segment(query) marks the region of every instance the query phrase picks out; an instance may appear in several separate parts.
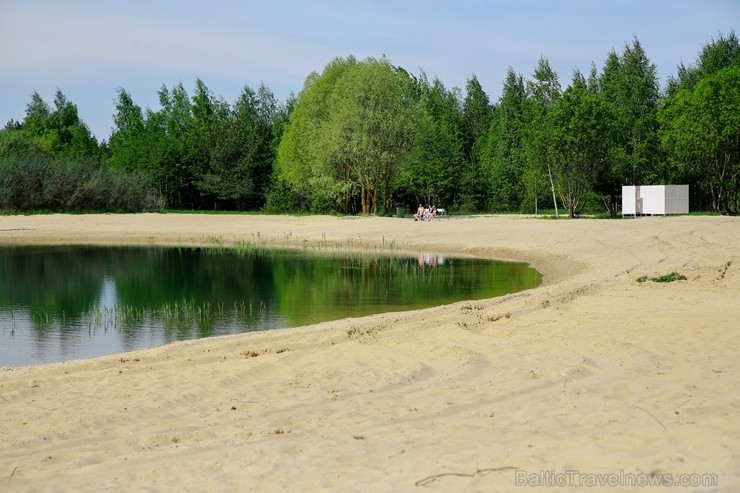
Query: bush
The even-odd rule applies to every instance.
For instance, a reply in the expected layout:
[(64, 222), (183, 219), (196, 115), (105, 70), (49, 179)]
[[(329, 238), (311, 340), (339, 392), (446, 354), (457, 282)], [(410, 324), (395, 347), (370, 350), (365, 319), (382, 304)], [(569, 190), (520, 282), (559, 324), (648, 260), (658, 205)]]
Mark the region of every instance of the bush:
[(161, 209), (164, 205), (158, 197), (150, 183), (142, 176), (130, 173), (109, 170), (94, 162), (62, 162), (43, 156), (30, 156), (25, 158), (13, 157), (0, 160), (0, 209), (14, 211), (47, 210), (63, 212), (78, 211), (110, 211), (133, 212), (148, 211)]
[(35, 208), (40, 208), (43, 201), (43, 184), (44, 178), (48, 173), (48, 167), (46, 163), (36, 157), (23, 162), (12, 160), (0, 161), (0, 208), (10, 210), (27, 210)]
[(165, 206), (165, 202), (163, 198), (143, 175), (129, 172), (115, 171), (108, 172), (109, 183), (108, 188), (110, 191), (108, 209), (118, 211), (154, 211), (163, 209)]
[(638, 283), (643, 283), (649, 280), (653, 282), (660, 283), (667, 283), (676, 281), (681, 280), (687, 280), (686, 276), (675, 272), (672, 273), (656, 277), (642, 276), (636, 279)]

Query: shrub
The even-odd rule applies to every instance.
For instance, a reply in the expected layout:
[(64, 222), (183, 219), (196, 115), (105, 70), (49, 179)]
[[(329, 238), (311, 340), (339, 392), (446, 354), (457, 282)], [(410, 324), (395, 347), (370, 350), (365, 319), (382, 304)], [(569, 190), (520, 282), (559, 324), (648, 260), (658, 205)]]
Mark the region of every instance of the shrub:
[(128, 172), (108, 170), (96, 162), (63, 162), (39, 155), (23, 157), (13, 157), (0, 160), (0, 209), (14, 211), (47, 210), (64, 212), (77, 211), (109, 211), (136, 212), (162, 209), (164, 205), (149, 181), (140, 175)]
[(641, 283), (645, 282), (649, 280), (653, 282), (662, 283), (666, 283), (673, 282), (679, 280), (684, 280), (688, 279), (683, 275), (675, 272), (661, 276), (656, 277), (642, 276), (637, 278), (637, 282)]

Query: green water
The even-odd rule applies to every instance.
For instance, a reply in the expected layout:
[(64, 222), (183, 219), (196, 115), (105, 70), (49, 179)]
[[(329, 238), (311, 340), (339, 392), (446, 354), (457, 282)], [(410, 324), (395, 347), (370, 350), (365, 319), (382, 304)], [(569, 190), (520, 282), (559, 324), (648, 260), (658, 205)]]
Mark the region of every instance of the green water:
[(33, 246), (0, 248), (0, 367), (22, 366), (98, 356), (165, 344), (172, 341), (295, 326), (385, 312), (423, 308), (468, 299), (490, 298), (535, 287), (541, 282), (541, 274), (522, 263), (441, 257), (425, 253), (417, 258), (335, 254), (322, 257), (308, 252), (268, 250), (246, 252), (226, 249), (203, 249), (146, 247)]

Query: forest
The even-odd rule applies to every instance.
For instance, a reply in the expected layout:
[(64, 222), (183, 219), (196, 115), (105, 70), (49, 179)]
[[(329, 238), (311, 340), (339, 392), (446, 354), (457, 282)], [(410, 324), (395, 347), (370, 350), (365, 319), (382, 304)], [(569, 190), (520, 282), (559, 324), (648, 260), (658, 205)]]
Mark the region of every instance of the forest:
[(319, 73), (308, 74), (301, 92), (280, 103), (265, 84), (255, 89), (246, 86), (232, 104), (213, 94), (202, 80), (196, 79), (192, 96), (180, 83), (158, 90), (159, 109), (141, 108), (123, 87), (116, 92), (112, 134), (99, 143), (78, 115), (77, 106), (58, 89), (52, 105), (33, 92), (22, 121), (8, 121), (0, 132), (0, 210), (12, 213), (34, 211), (103, 211), (126, 212), (172, 210), (262, 211), (272, 213), (394, 214), (398, 208), (434, 203), (456, 214), (518, 212), (574, 217), (585, 215), (619, 216), (622, 185), (689, 184), (691, 210), (737, 215), (740, 195), (740, 45), (734, 32), (711, 39), (699, 51), (694, 63), (680, 66), (661, 88), (655, 68), (637, 38), (607, 55), (600, 71), (593, 62), (588, 74), (576, 70), (565, 84), (543, 56), (527, 78), (509, 68), (498, 100), (492, 102), (474, 74), (463, 88), (447, 88), (439, 78), (411, 73), (385, 58), (335, 58)]

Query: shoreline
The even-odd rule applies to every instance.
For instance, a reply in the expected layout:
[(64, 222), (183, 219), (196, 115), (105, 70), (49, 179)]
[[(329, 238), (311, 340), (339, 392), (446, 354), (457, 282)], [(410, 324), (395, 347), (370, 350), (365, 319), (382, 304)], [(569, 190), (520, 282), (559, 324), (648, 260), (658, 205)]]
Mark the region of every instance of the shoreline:
[[(91, 303), (83, 302), (88, 308), (80, 313), (67, 311), (66, 323), (60, 326), (63, 313), (59, 308), (50, 314), (51, 321), (39, 327), (34, 316), (24, 306), (23, 313), (19, 318), (18, 298), (5, 305), (6, 311), (0, 327), (0, 335), (12, 338), (8, 347), (3, 348), (0, 336), (0, 370), (86, 360), (108, 356), (124, 356), (129, 353), (182, 341), (203, 339), (282, 329), (289, 330), (303, 326), (393, 312), (417, 311), (426, 308), (450, 304), (459, 301), (472, 301), (494, 297), (499, 298), (512, 293), (498, 289), (499, 294), (482, 294), (477, 290), (468, 294), (468, 299), (462, 293), (450, 298), (452, 286), (446, 285), (435, 292), (438, 299), (424, 299), (406, 300), (401, 293), (383, 300), (376, 310), (357, 308), (349, 311), (333, 310), (331, 319), (326, 314), (307, 316), (298, 314), (312, 313), (310, 306), (306, 305), (306, 311), (275, 309), (267, 308), (267, 314), (251, 316), (251, 294), (246, 298), (235, 298), (234, 304), (222, 301), (188, 298), (198, 306), (208, 305), (208, 315), (199, 322), (192, 321), (188, 329), (178, 326), (177, 335), (173, 335), (174, 329), (165, 322), (164, 305), (184, 301), (182, 297), (168, 301), (159, 298), (159, 305), (149, 304), (140, 305), (108, 300), (104, 305), (99, 305), (100, 292), (89, 293)], [(272, 257), (267, 251), (292, 252), (306, 258), (321, 258), (339, 260), (344, 258), (401, 259), (428, 266), (439, 261), (446, 263), (459, 259), (489, 261), (475, 256), (460, 254), (439, 254), (435, 252), (416, 254), (387, 247), (383, 250), (348, 248), (341, 249), (323, 242), (318, 245), (302, 242), (300, 247), (293, 245), (266, 247), (221, 241), (190, 242), (184, 247), (182, 243), (154, 246), (135, 243), (102, 245), (91, 238), (78, 238), (72, 243), (56, 243), (16, 242), (11, 245), (0, 243), (0, 249), (18, 247), (23, 251), (30, 247), (34, 251), (82, 249), (77, 255), (81, 260), (80, 269), (90, 260), (83, 256), (111, 248), (125, 253), (130, 249), (153, 249), (167, 251), (189, 251), (193, 249), (212, 250), (218, 254), (237, 251), (240, 259), (245, 255), (252, 259), (254, 255)], [(526, 291), (542, 285), (542, 274), (525, 262), (495, 259), (490, 261), (515, 265), (522, 269), (527, 268), (527, 278), (538, 277), (537, 286), (524, 287), (517, 285), (514, 292)], [(236, 302), (240, 300), (244, 303), (249, 298), (249, 319), (236, 320), (241, 315), (231, 314), (230, 305), (235, 313)], [(116, 313), (130, 313), (130, 309), (143, 311), (134, 327), (117, 317)], [(59, 279), (67, 285), (74, 282), (73, 273), (67, 265), (65, 279)], [(230, 278), (234, 292), (244, 278)], [(44, 263), (43, 269), (56, 270), (50, 264)], [(30, 285), (32, 290), (39, 289), (38, 281)], [(55, 266), (60, 267), (65, 263), (57, 260)], [(50, 330), (57, 335), (51, 338), (47, 334)], [(329, 305), (336, 304), (333, 300), (325, 299)], [(212, 271), (207, 277), (215, 282)], [(5, 262), (14, 262), (15, 254)], [(292, 305), (283, 301), (281, 306), (288, 307)], [(211, 315), (210, 308), (212, 303), (216, 307)], [(19, 344), (19, 335), (26, 342)], [(56, 304), (53, 300), (47, 299), (47, 303)], [(271, 293), (269, 300), (277, 299)], [(10, 319), (13, 309), (16, 317)], [(222, 271), (222, 275), (229, 275), (228, 271)], [(97, 313), (97, 321), (91, 321)], [(10, 301), (14, 298), (11, 290)], [(222, 296), (230, 293), (222, 292)]]
[[(258, 240), (266, 247), (309, 247), (320, 244), (363, 251), (385, 249), (393, 241), (393, 253), (429, 251), (527, 262), (544, 275), (540, 287), (503, 297), (322, 323), (310, 326), (179, 342), (159, 347), (84, 360), (0, 371), (0, 400), (6, 415), (6, 432), (0, 442), (0, 489), (53, 491), (60, 480), (78, 491), (151, 489), (198, 490), (238, 489), (249, 483), (259, 492), (301, 485), (303, 489), (415, 491), (420, 479), (446, 491), (511, 491), (517, 471), (660, 474), (716, 473), (720, 492), (740, 488), (740, 426), (734, 418), (740, 399), (727, 390), (740, 388), (739, 344), (740, 296), (740, 220), (727, 217), (692, 217), (549, 221), (517, 216), (477, 216), (418, 224), (409, 219), (271, 216), (141, 215), (98, 215), (0, 216), (0, 244), (90, 244), (193, 245), (218, 236), (226, 243)], [(637, 283), (637, 277), (661, 275), (675, 270), (689, 279), (669, 284)]]

